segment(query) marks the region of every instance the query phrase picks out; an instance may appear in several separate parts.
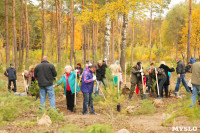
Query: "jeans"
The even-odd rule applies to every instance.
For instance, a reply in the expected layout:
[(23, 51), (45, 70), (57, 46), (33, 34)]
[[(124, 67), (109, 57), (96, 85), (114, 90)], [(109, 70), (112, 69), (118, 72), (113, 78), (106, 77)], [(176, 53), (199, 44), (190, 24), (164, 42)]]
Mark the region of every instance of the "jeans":
[(50, 107), (53, 109), (54, 108), (55, 110), (55, 95), (53, 85), (49, 86), (43, 87), (40, 87), (40, 103), (43, 109), (44, 108), (44, 104), (46, 99), (47, 92), (48, 94), (50, 103)]
[(12, 89), (15, 93), (17, 91), (16, 84), (16, 80), (9, 80), (8, 83), (9, 81), (8, 86), (9, 91), (11, 91), (11, 82), (13, 82), (14, 89), (13, 87)]
[(93, 100), (92, 93), (84, 93), (83, 91), (83, 99), (84, 97), (83, 106), (83, 114), (87, 114), (88, 112), (88, 106), (92, 107), (90, 109), (90, 113), (95, 113), (93, 106)]
[(96, 83), (95, 94), (95, 98), (98, 94), (99, 96), (99, 87), (102, 81), (98, 80), (96, 81), (99, 83)]
[(180, 78), (177, 77), (177, 81), (175, 89), (175, 92), (178, 92), (179, 91), (179, 87), (181, 82), (181, 80), (183, 84), (186, 89), (187, 92), (191, 92), (189, 89), (187, 84), (185, 80), (185, 74), (180, 74)]
[(192, 90), (192, 95), (191, 99), (193, 104), (197, 103), (196, 102), (196, 98), (198, 94), (198, 93), (200, 90), (200, 86), (194, 85), (192, 85), (193, 91)]

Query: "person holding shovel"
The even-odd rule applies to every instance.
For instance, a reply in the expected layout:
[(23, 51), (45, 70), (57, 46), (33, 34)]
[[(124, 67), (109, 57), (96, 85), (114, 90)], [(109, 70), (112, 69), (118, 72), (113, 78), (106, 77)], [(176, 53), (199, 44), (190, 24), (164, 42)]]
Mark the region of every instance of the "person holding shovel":
[(90, 113), (92, 114), (96, 114), (96, 113), (93, 107), (93, 99), (92, 94), (93, 90), (94, 82), (96, 79), (96, 75), (95, 77), (94, 73), (97, 69), (97, 65), (95, 64), (92, 65), (87, 67), (86, 68), (83, 73), (82, 78), (81, 90), (83, 93), (83, 115), (86, 115), (88, 112), (88, 106), (92, 107), (90, 109)]
[(142, 74), (144, 74), (142, 69), (141, 68), (141, 62), (137, 62), (136, 66), (132, 67), (131, 76), (131, 86), (129, 95), (129, 99), (130, 101), (132, 97), (135, 90), (135, 87), (137, 84), (140, 91), (141, 98), (143, 99), (143, 89), (142, 78)]
[[(159, 68), (163, 68), (167, 77), (167, 78), (163, 86), (163, 88), (165, 91), (165, 97), (168, 98), (168, 92), (170, 81), (169, 83), (170, 80), (168, 72), (173, 72), (176, 70), (173, 68), (169, 68), (167, 65), (166, 66), (164, 61), (161, 61), (160, 66)], [(160, 93), (161, 97), (163, 97), (163, 93)]]
[(17, 78), (16, 71), (14, 67), (14, 65), (15, 64), (11, 63), (9, 69), (8, 67), (4, 73), (5, 76), (8, 77), (8, 88), (9, 92), (11, 92), (11, 82), (13, 82), (14, 88), (12, 88), (12, 89), (15, 93), (17, 91), (16, 82)]
[(66, 98), (67, 109), (71, 111), (72, 113), (74, 108), (75, 94), (75, 84), (76, 86), (76, 92), (80, 91), (80, 88), (79, 88), (76, 78), (81, 74), (77, 74), (77, 71), (73, 72), (71, 71), (72, 69), (72, 67), (68, 65), (68, 66), (65, 67), (65, 71), (66, 71), (63, 75), (61, 79), (57, 82), (55, 86), (59, 86), (62, 83), (64, 83), (64, 90)]
[[(149, 79), (147, 84), (149, 85), (147, 86), (152, 86), (153, 80), (153, 79), (157, 81), (158, 82), (155, 88), (156, 89), (157, 97), (161, 97), (162, 99), (163, 95), (162, 96), (163, 92), (163, 86), (167, 79), (167, 77), (163, 68), (150, 68), (149, 71)], [(159, 89), (159, 90), (157, 89), (158, 87)]]

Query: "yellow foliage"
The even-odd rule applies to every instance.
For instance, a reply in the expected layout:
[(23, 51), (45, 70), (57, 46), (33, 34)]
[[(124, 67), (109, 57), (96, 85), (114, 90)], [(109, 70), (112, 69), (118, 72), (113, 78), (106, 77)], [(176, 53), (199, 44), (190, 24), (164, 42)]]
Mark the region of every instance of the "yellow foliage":
[(82, 42), (82, 38), (81, 34), (82, 32), (82, 28), (80, 23), (77, 23), (75, 26), (74, 40), (75, 40), (74, 44), (74, 48), (75, 50), (79, 50), (81, 48)]

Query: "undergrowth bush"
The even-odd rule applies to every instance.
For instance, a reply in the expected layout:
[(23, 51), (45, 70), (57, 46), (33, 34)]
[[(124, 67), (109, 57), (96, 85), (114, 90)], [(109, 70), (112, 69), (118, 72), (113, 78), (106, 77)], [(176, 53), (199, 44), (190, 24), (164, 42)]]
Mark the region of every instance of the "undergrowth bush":
[(52, 122), (54, 123), (55, 122), (62, 122), (66, 120), (65, 115), (64, 117), (63, 112), (59, 112), (59, 109), (56, 109), (56, 110), (48, 108), (49, 109), (43, 109), (42, 111), (40, 110), (37, 111), (37, 115), (38, 115), (40, 119), (42, 117), (44, 113), (50, 117)]
[(88, 133), (114, 133), (114, 132), (111, 127), (110, 125), (106, 124), (95, 124), (93, 125), (92, 125), (88, 127), (87, 128), (85, 132)]
[(30, 90), (30, 94), (33, 96), (36, 96), (36, 98), (39, 97), (39, 93), (40, 93), (39, 89), (38, 82), (36, 79), (34, 82), (32, 82)]
[(70, 133), (82, 133), (83, 131), (84, 130), (79, 127), (73, 124), (67, 124), (63, 126), (59, 129), (59, 132), (67, 133), (65, 132)]
[(156, 109), (151, 100), (146, 99), (144, 100), (139, 101), (140, 107), (140, 108), (135, 111), (134, 114), (137, 115), (147, 114), (151, 115), (155, 113)]

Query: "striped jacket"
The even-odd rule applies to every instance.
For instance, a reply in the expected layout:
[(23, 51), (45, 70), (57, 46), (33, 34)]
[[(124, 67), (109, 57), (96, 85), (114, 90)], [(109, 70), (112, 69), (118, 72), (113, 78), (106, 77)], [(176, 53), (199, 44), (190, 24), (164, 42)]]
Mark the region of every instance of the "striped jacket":
[(91, 70), (90, 71), (89, 67), (86, 67), (86, 68), (83, 73), (82, 78), (81, 91), (84, 93), (92, 93), (93, 91), (94, 82), (93, 78), (93, 74)]

